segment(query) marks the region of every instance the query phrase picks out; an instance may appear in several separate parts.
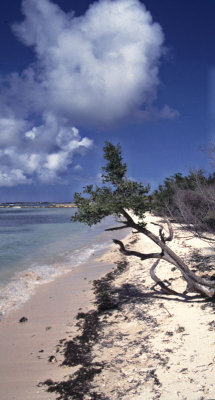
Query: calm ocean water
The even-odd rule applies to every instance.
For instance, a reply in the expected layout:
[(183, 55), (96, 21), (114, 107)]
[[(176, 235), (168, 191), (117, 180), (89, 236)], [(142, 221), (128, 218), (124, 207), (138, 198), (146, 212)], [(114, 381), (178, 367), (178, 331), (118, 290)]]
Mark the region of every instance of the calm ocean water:
[(36, 209), (38, 208), (24, 209), (15, 208), (7, 209), (0, 209), (0, 316), (12, 309), (16, 308), (28, 299), (35, 290), (36, 286), (43, 283), (48, 282), (65, 273), (75, 268), (82, 263), (86, 262), (93, 253), (98, 253), (107, 249), (111, 245), (110, 235), (103, 233), (105, 228), (110, 226), (111, 219), (107, 219), (103, 222), (94, 227), (90, 228), (82, 224), (70, 222), (70, 217), (74, 214), (75, 210), (70, 208), (48, 208)]

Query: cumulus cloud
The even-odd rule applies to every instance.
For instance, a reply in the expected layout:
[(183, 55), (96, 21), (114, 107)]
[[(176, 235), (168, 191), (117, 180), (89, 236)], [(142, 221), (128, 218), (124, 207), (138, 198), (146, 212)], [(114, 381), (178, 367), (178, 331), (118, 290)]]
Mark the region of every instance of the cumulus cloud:
[[(23, 11), (25, 18), (22, 23), (14, 25), (13, 30), (19, 38), (25, 45), (33, 47), (39, 64), (41, 68), (39, 75), (39, 87), (35, 94), (35, 99), (43, 93), (43, 101), (52, 109), (72, 119), (74, 123), (110, 123), (131, 113), (137, 107), (155, 96), (156, 88), (158, 84), (158, 62), (163, 50), (162, 45), (164, 40), (162, 30), (159, 24), (153, 22), (151, 15), (138, 0), (102, 0), (92, 4), (84, 16), (78, 18), (69, 14), (65, 14), (56, 4), (52, 4), (49, 0), (23, 0)], [(28, 82), (29, 86), (33, 86), (33, 82)], [(32, 75), (27, 79), (32, 80)]]
[(0, 171), (0, 186), (12, 187), (13, 186), (20, 184), (27, 184), (32, 183), (32, 180), (27, 178), (23, 173), (23, 171), (19, 169), (10, 169), (4, 166)]
[(0, 117), (0, 147), (2, 148), (7, 147), (8, 143), (10, 144), (11, 143), (15, 144), (15, 143), (19, 142), (19, 138), (23, 131), (26, 129), (28, 125), (27, 121), (20, 119), (16, 118), (10, 117)]
[[(31, 183), (33, 178), (45, 183), (60, 182), (67, 169), (72, 163), (74, 154), (82, 154), (92, 146), (93, 142), (87, 136), (82, 139), (76, 127), (64, 126), (62, 121), (59, 127), (57, 120), (52, 115), (52, 133), (53, 141), (50, 141), (50, 136), (47, 138), (45, 130), (47, 129), (49, 120), (45, 125), (37, 126), (28, 131), (22, 130), (22, 134), (18, 133), (19, 125), (16, 120), (2, 121), (11, 128), (11, 136), (16, 134), (19, 139), (19, 143), (11, 141), (10, 135), (5, 139), (0, 152), (0, 164), (2, 167), (0, 170), (0, 186), (13, 186), (16, 184), (24, 184)], [(13, 127), (17, 125), (17, 132)]]
[[(3, 166), (0, 185), (7, 181), (12, 185), (16, 183), (27, 183), (35, 179), (43, 182), (59, 180), (68, 170), (72, 162), (74, 153), (84, 154), (92, 146), (92, 142), (88, 137), (82, 138), (76, 125), (81, 126), (92, 124), (99, 126), (106, 126), (136, 113), (139, 108), (152, 102), (156, 95), (156, 90), (159, 83), (159, 61), (162, 54), (164, 37), (160, 25), (153, 22), (151, 15), (139, 0), (101, 0), (92, 4), (83, 16), (77, 17), (72, 13), (66, 13), (49, 0), (22, 0), (22, 9), (24, 20), (13, 25), (13, 31), (23, 44), (32, 48), (35, 54), (35, 62), (19, 75), (15, 73), (1, 80), (0, 110), (0, 161)], [(163, 110), (163, 118), (172, 117), (171, 110)], [(13, 173), (8, 176), (8, 167)]]

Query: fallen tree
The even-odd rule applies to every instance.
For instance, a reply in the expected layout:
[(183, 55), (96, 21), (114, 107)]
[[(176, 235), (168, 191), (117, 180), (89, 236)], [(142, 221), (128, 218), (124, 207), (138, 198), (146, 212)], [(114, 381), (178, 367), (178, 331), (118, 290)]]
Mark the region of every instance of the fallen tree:
[(112, 231), (130, 228), (148, 237), (160, 248), (160, 252), (146, 254), (126, 249), (122, 241), (117, 240), (113, 240), (115, 244), (119, 245), (120, 251), (127, 256), (135, 256), (142, 260), (151, 259), (156, 260), (150, 270), (150, 274), (155, 283), (160, 286), (165, 293), (181, 295), (165, 285), (165, 283), (158, 278), (155, 272), (160, 260), (164, 260), (178, 268), (187, 284), (186, 293), (193, 292), (199, 293), (210, 298), (215, 296), (215, 282), (196, 275), (182, 259), (174, 253), (166, 243), (173, 239), (173, 231), (169, 220), (166, 221), (168, 229), (168, 235), (165, 234), (163, 225), (159, 225), (159, 234), (156, 235), (148, 229), (144, 221), (145, 213), (152, 210), (153, 206), (150, 196), (148, 194), (150, 188), (139, 183), (130, 180), (126, 178), (127, 166), (122, 160), (120, 144), (116, 146), (106, 141), (104, 148), (104, 157), (108, 162), (102, 169), (102, 182), (104, 186), (93, 188), (93, 185), (86, 186), (83, 191), (84, 196), (79, 193), (75, 193), (74, 197), (74, 201), (78, 208), (78, 210), (72, 218), (72, 220), (82, 222), (90, 226), (98, 223), (105, 217), (111, 215), (115, 217), (120, 226), (109, 228), (106, 230)]

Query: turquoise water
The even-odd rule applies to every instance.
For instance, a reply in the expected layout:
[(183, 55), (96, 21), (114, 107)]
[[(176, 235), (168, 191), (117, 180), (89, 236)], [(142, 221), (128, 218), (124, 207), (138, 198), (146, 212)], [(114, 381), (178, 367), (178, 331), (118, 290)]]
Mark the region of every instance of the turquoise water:
[(71, 222), (70, 218), (76, 210), (67, 208), (18, 209), (14, 208), (8, 209), (0, 209), (0, 314), (4, 315), (8, 311), (17, 307), (28, 299), (35, 290), (36, 286), (43, 283), (48, 282), (65, 273), (77, 267), (84, 262), (94, 253), (108, 248), (111, 243), (110, 239), (110, 235), (103, 233), (105, 228), (109, 226), (112, 220), (108, 219), (94, 227), (90, 228), (82, 224)]

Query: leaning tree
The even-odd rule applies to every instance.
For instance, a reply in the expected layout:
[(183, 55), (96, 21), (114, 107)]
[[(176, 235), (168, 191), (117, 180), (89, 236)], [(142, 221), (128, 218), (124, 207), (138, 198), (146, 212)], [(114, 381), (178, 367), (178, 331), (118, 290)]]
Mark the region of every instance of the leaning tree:
[(154, 233), (147, 229), (147, 225), (144, 221), (145, 213), (153, 208), (149, 194), (149, 186), (144, 186), (140, 183), (129, 180), (126, 176), (127, 166), (123, 161), (121, 154), (121, 148), (119, 144), (115, 146), (109, 142), (105, 142), (104, 150), (104, 157), (107, 161), (106, 165), (102, 168), (102, 187), (89, 185), (84, 188), (83, 193), (75, 193), (74, 197), (74, 201), (78, 208), (78, 210), (72, 218), (72, 220), (81, 222), (91, 226), (100, 222), (103, 218), (112, 215), (121, 225), (106, 229), (113, 231), (127, 228), (131, 228), (140, 233), (146, 236), (159, 246), (161, 252), (145, 254), (140, 252), (127, 250), (122, 241), (113, 239), (113, 242), (118, 245), (121, 252), (127, 256), (135, 256), (142, 260), (151, 259), (156, 259), (150, 270), (150, 274), (153, 280), (168, 294), (179, 294), (165, 285), (165, 283), (159, 279), (155, 272), (155, 270), (160, 260), (164, 260), (172, 264), (179, 269), (183, 277), (187, 283), (186, 293), (191, 292), (195, 292), (211, 298), (215, 295), (215, 282), (201, 277), (192, 272), (186, 263), (169, 248), (166, 243), (173, 239), (173, 231), (170, 222), (166, 221), (168, 229), (168, 236), (164, 232), (164, 227), (159, 224), (159, 236), (155, 235)]

